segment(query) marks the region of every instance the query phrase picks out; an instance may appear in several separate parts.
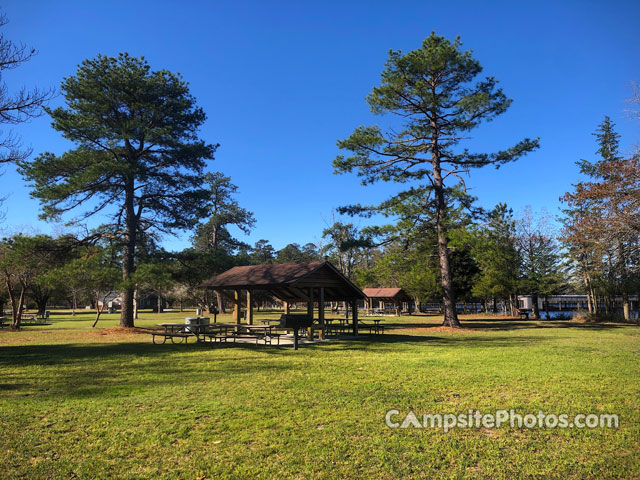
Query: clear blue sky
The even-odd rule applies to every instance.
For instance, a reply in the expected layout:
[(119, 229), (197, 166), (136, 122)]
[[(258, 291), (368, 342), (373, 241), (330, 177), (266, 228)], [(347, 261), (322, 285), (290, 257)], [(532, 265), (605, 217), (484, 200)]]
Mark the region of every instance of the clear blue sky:
[[(484, 207), (504, 200), (518, 212), (527, 205), (557, 213), (558, 199), (579, 178), (574, 162), (580, 158), (592, 158), (596, 148), (591, 134), (605, 115), (611, 115), (623, 137), (623, 150), (640, 142), (639, 128), (623, 113), (632, 81), (640, 82), (640, 1), (523, 2), (433, 1), (399, 2), (357, 1), (288, 2), (46, 1), (4, 1), (2, 9), (11, 21), (4, 31), (7, 38), (35, 47), (40, 52), (31, 62), (4, 76), (11, 89), (25, 86), (58, 87), (62, 78), (74, 74), (79, 63), (98, 54), (113, 55), (124, 51), (147, 58), (153, 69), (167, 69), (182, 73), (208, 117), (201, 137), (221, 146), (209, 169), (225, 172), (240, 187), (239, 203), (255, 213), (258, 227), (246, 241), (268, 238), (277, 249), (291, 242), (303, 243), (318, 239), (335, 206), (358, 202), (371, 203), (384, 199), (393, 187), (382, 185), (361, 187), (354, 176), (333, 176), (331, 162), (337, 153), (336, 140), (348, 136), (356, 126), (380, 121), (369, 113), (364, 98), (377, 83), (389, 49), (414, 50), (431, 31), (452, 38), (458, 35), (484, 67), (484, 74), (495, 76), (514, 102), (508, 113), (474, 133), (473, 147), (490, 151), (508, 146), (525, 136), (541, 136), (541, 150), (499, 170), (487, 169), (473, 172), (468, 182)], [(56, 226), (38, 221), (38, 206), (19, 176), (9, 166), (0, 180), (2, 194), (6, 194), (4, 231), (55, 231)], [(45, 116), (15, 129), (36, 154), (46, 150), (61, 153), (68, 147)], [(188, 234), (164, 242), (169, 249), (186, 247)]]

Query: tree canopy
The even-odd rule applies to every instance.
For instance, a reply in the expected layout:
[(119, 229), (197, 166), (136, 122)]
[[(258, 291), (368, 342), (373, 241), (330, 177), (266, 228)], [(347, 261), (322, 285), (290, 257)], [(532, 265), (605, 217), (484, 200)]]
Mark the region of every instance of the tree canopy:
[[(110, 220), (101, 230), (101, 235), (108, 235), (122, 247), (122, 273), (124, 283), (135, 272), (135, 251), (137, 237), (146, 231), (168, 232), (192, 227), (204, 213), (203, 204), (209, 194), (202, 187), (201, 177), (206, 160), (212, 159), (216, 147), (198, 138), (198, 130), (207, 118), (180, 76), (166, 70), (153, 71), (144, 59), (121, 54), (117, 57), (100, 56), (83, 62), (75, 75), (64, 79), (61, 87), (67, 106), (48, 111), (53, 121), (53, 127), (77, 147), (62, 154), (44, 153), (33, 160), (19, 162), (21, 173), (33, 186), (32, 196), (41, 201), (43, 219), (57, 219), (66, 212), (82, 210), (75, 223), (100, 212), (108, 213)], [(121, 326), (133, 326), (133, 290), (131, 286), (124, 286)]]
[[(434, 224), (438, 233), (438, 248), (445, 315), (444, 325), (457, 327), (456, 298), (451, 272), (447, 218), (451, 204), (462, 189), (455, 184), (463, 181), (462, 175), (471, 169), (490, 165), (499, 166), (515, 160), (538, 147), (538, 140), (526, 138), (509, 148), (492, 153), (477, 153), (458, 146), (463, 140), (468, 138), (471, 130), (505, 112), (511, 103), (492, 77), (476, 80), (482, 69), (480, 63), (472, 57), (472, 52), (462, 50), (459, 37), (452, 42), (445, 38), (432, 33), (417, 50), (404, 54), (400, 51), (391, 50), (381, 77), (381, 86), (375, 87), (366, 99), (372, 112), (378, 115), (391, 114), (399, 120), (385, 129), (378, 125), (358, 127), (351, 136), (338, 142), (339, 148), (350, 151), (351, 156), (339, 155), (333, 162), (336, 173), (357, 172), (365, 185), (380, 181), (410, 184), (410, 189), (394, 196), (389, 202), (401, 201), (409, 190), (426, 192), (424, 211), (433, 210)], [(357, 205), (341, 209), (350, 213), (375, 210), (375, 208)]]

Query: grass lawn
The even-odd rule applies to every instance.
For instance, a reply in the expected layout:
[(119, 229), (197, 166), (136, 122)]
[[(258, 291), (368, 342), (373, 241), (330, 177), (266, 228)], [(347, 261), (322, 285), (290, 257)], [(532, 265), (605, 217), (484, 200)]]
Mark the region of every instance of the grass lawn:
[[(153, 345), (148, 334), (124, 333), (115, 328), (117, 315), (105, 315), (96, 329), (91, 329), (92, 315), (53, 314), (51, 325), (26, 327), (20, 332), (0, 331), (0, 479), (81, 479), (346, 478), (640, 478), (640, 327), (584, 324), (567, 321), (525, 321), (473, 316), (461, 317), (467, 329), (458, 333), (438, 328), (441, 317), (386, 318), (386, 334), (305, 346), (295, 353), (291, 347), (238, 345)], [(441, 429), (390, 429), (384, 424), (385, 413), (393, 408), (405, 413), (465, 413), (471, 409), (488, 413), (500, 409), (514, 409), (519, 413), (618, 413), (619, 429), (455, 429), (445, 434)], [(142, 314), (137, 326), (148, 327), (160, 322), (184, 319), (187, 313)]]

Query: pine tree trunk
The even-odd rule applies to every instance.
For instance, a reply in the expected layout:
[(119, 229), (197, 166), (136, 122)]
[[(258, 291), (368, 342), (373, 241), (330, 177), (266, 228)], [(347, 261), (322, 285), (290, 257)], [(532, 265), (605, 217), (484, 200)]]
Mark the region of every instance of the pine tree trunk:
[(627, 293), (623, 293), (622, 300), (623, 298), (623, 311), (624, 319), (627, 323), (631, 321), (631, 310), (630, 305), (629, 296)]
[(538, 302), (538, 295), (539, 294), (536, 293), (532, 294), (532, 310), (533, 316), (532, 314), (533, 319), (537, 320), (540, 319), (540, 314)]
[(548, 301), (548, 297), (545, 293), (544, 298), (544, 302), (545, 316), (548, 321), (550, 318)]
[(105, 303), (106, 297), (104, 297), (102, 303), (102, 307), (100, 307), (100, 303), (98, 298), (96, 301), (97, 309), (96, 313), (96, 317), (93, 324), (92, 323), (92, 328), (95, 328), (105, 307)]
[(24, 287), (17, 299), (16, 297), (16, 293), (14, 288), (8, 275), (7, 274), (6, 279), (6, 286), (9, 297), (10, 306), (11, 308), (12, 319), (11, 328), (14, 329), (19, 329), (20, 327), (22, 310), (22, 306), (24, 299)]
[(225, 306), (223, 300), (223, 299), (220, 293), (216, 291), (215, 294), (217, 303), (218, 311), (223, 314), (226, 313)]
[(460, 328), (461, 326), (457, 316), (455, 291), (453, 285), (448, 244), (447, 232), (445, 223), (446, 207), (444, 192), (443, 180), (441, 175), (440, 160), (435, 155), (432, 162), (433, 166), (433, 173), (434, 189), (436, 201), (436, 222), (438, 241), (438, 252), (439, 258), (443, 299), (444, 320), (442, 325), (456, 328)]
[(16, 311), (13, 316), (12, 329), (18, 329), (20, 328), (23, 310), (24, 304), (24, 300), (26, 288), (24, 284), (21, 286), (21, 290), (18, 301)]
[(48, 301), (49, 300), (49, 296), (43, 296), (45, 297), (38, 298), (37, 304), (38, 310), (38, 315), (44, 317)]
[(134, 264), (137, 227), (137, 220), (134, 208), (134, 184), (132, 179), (127, 179), (125, 188), (126, 242), (123, 249), (122, 272), (122, 279), (126, 286), (123, 290), (122, 295), (122, 305), (120, 322), (120, 326), (125, 327), (134, 327), (134, 310), (133, 306), (134, 300), (134, 287), (126, 281), (133, 275), (135, 268), (135, 262)]

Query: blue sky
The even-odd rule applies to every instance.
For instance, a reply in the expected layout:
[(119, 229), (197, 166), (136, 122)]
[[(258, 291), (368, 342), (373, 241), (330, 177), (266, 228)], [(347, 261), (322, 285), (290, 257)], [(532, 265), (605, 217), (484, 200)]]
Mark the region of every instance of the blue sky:
[[(467, 182), (480, 204), (489, 208), (502, 200), (519, 212), (527, 205), (556, 214), (559, 197), (579, 179), (575, 160), (592, 157), (596, 148), (591, 134), (605, 114), (611, 116), (622, 136), (623, 151), (640, 142), (639, 126), (624, 115), (632, 81), (640, 82), (640, 1), (523, 2), (431, 1), (407, 2), (349, 1), (298, 2), (38, 1), (3, 1), (2, 10), (10, 20), (4, 36), (37, 49), (40, 53), (27, 64), (3, 76), (11, 90), (25, 86), (58, 87), (62, 78), (74, 74), (82, 59), (122, 52), (145, 56), (153, 68), (181, 72), (209, 117), (200, 135), (209, 142), (222, 144), (209, 169), (223, 171), (239, 186), (239, 203), (255, 213), (258, 225), (246, 242), (266, 238), (278, 249), (291, 242), (317, 241), (336, 207), (353, 203), (373, 203), (385, 199), (395, 187), (387, 185), (361, 187), (354, 175), (334, 176), (330, 162), (339, 153), (335, 141), (348, 136), (356, 126), (382, 122), (370, 114), (364, 98), (378, 82), (389, 49), (412, 50), (432, 31), (453, 39), (457, 34), (485, 68), (483, 74), (494, 76), (514, 103), (505, 115), (474, 132), (473, 147), (477, 150), (491, 151), (509, 146), (526, 136), (541, 136), (541, 150), (497, 171), (491, 168), (474, 171)], [(60, 227), (38, 221), (38, 202), (29, 198), (29, 189), (10, 166), (0, 179), (6, 217), (1, 227), (5, 232), (26, 231), (56, 232)], [(50, 119), (43, 117), (14, 129), (35, 152), (51, 151), (59, 154), (70, 147), (50, 125)], [(166, 248), (179, 249), (188, 245), (188, 233), (165, 241)]]

